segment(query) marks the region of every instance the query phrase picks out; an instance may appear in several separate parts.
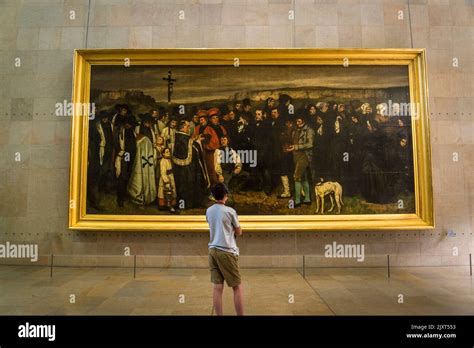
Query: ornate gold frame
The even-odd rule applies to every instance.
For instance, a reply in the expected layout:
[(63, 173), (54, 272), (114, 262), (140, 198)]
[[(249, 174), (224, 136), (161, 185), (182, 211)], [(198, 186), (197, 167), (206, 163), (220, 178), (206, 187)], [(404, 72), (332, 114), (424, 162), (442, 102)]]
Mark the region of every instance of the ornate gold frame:
[[(411, 108), (418, 104), (418, 117), (412, 117), (416, 214), (344, 215), (309, 215), (241, 216), (241, 224), (245, 231), (336, 230), (378, 230), (423, 229), (434, 228), (434, 218), (428, 110), (426, 59), (425, 49), (135, 49), (83, 49), (74, 51), (74, 78), (72, 103), (89, 103), (91, 71), (91, 65), (123, 65), (127, 57), (132, 65), (234, 65), (234, 58), (238, 57), (241, 65), (341, 65), (348, 59), (350, 65), (408, 65)], [(98, 215), (86, 214), (86, 187), (88, 131), (88, 115), (82, 114), (82, 110), (75, 110), (72, 120), (71, 146), (69, 228), (77, 230), (177, 231), (204, 231), (208, 229), (204, 216), (134, 215)]]

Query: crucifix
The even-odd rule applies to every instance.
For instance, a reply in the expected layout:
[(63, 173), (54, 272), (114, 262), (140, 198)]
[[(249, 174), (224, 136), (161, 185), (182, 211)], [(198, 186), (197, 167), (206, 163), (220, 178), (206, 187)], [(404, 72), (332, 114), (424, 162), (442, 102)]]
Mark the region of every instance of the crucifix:
[(171, 96), (173, 92), (173, 85), (175, 81), (176, 83), (176, 79), (172, 79), (171, 76), (171, 71), (168, 71), (168, 77), (163, 77), (162, 79), (168, 82), (168, 104), (172, 103), (171, 102)]

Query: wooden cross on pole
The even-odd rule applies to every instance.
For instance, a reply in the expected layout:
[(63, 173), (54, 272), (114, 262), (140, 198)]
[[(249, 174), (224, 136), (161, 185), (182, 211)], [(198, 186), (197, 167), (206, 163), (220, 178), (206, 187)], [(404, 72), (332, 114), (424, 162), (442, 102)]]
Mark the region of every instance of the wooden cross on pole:
[(168, 104), (172, 103), (171, 102), (171, 96), (173, 92), (173, 85), (175, 81), (176, 83), (176, 79), (172, 79), (171, 76), (172, 75), (171, 71), (168, 71), (168, 77), (163, 77), (162, 79), (168, 82)]

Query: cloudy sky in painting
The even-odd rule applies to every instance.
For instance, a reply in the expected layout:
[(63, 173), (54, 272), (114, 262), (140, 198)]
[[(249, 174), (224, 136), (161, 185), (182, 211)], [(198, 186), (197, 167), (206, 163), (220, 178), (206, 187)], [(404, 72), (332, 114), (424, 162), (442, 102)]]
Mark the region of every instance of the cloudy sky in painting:
[(140, 90), (153, 97), (158, 102), (167, 101), (167, 83), (162, 78), (168, 76), (168, 70), (172, 71), (172, 77), (177, 80), (174, 86), (172, 101), (176, 103), (196, 103), (208, 100), (221, 99), (231, 99), (237, 94), (244, 95), (248, 92), (257, 91), (261, 92), (285, 88), (299, 88), (303, 89), (316, 87), (369, 89), (408, 86), (407, 68), (403, 66), (351, 66), (347, 67), (337, 66), (254, 66), (226, 67), (220, 66), (184, 67), (138, 66), (126, 68), (121, 66), (94, 66), (92, 72), (91, 88), (95, 90), (106, 91), (129, 90)]

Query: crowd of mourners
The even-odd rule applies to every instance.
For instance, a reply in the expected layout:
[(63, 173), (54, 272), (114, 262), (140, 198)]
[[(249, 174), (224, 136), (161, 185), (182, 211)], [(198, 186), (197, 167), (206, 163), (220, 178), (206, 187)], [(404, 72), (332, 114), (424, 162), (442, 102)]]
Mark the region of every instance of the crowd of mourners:
[[(368, 202), (384, 204), (394, 202), (400, 194), (413, 192), (413, 179), (411, 133), (411, 118), (388, 109), (386, 104), (371, 105), (367, 102), (352, 101), (348, 103), (320, 101), (295, 108), (291, 96), (282, 94), (277, 98), (270, 97), (261, 103), (246, 99), (223, 105), (204, 107), (176, 107), (169, 109), (157, 107), (145, 114), (135, 115), (128, 104), (118, 104), (111, 110), (101, 110), (89, 124), (88, 180), (88, 201), (91, 207), (100, 211), (105, 209), (101, 203), (104, 193), (115, 193), (118, 206), (123, 207), (127, 199), (141, 207), (155, 203), (161, 209), (173, 212), (184, 209), (206, 207), (211, 198), (209, 189), (215, 183), (224, 182), (232, 193), (243, 191), (261, 191), (268, 195), (274, 194), (281, 199), (293, 199), (295, 209), (302, 204), (310, 204), (314, 197), (314, 185), (327, 181), (335, 181), (342, 185), (345, 196), (359, 197)], [(249, 158), (256, 160), (250, 164)]]

